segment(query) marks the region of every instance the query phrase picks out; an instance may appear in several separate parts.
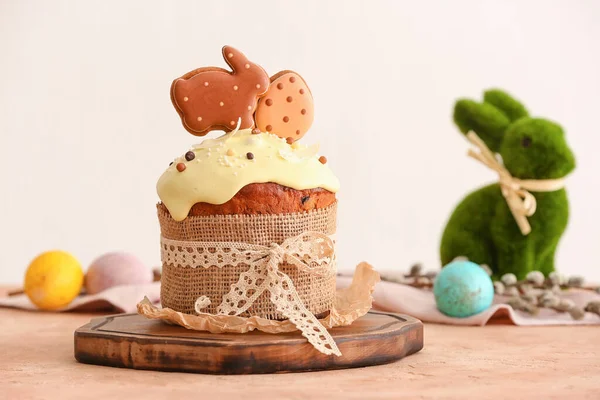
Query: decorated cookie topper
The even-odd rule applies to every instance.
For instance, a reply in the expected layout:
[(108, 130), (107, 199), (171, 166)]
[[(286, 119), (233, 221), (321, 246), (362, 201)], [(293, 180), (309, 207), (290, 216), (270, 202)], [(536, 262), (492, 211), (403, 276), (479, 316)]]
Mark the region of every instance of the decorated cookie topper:
[(269, 89), (259, 101), (255, 114), (256, 126), (263, 131), (273, 133), (281, 137), (294, 141), (300, 139), (308, 130), (312, 124), (314, 116), (314, 108), (312, 95), (306, 83), (301, 76), (292, 71), (281, 71), (272, 77)]
[(181, 117), (184, 126), (192, 135), (203, 136), (212, 130), (220, 130), (231, 131), (236, 127), (238, 119), (241, 119), (241, 129), (251, 128), (255, 125), (253, 116), (257, 103), (258, 98), (267, 91), (269, 84), (269, 76), (260, 66), (251, 62), (239, 51), (229, 46), (225, 46), (222, 51), (225, 60), (232, 69), (231, 71), (216, 67), (205, 67), (194, 70), (175, 80), (171, 87), (171, 98), (174, 106)]

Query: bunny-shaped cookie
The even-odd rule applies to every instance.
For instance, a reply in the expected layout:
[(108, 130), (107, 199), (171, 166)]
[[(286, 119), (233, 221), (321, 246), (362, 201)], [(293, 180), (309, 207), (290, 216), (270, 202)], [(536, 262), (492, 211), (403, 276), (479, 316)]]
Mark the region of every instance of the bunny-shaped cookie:
[[(555, 250), (567, 225), (569, 213), (567, 195), (564, 188), (545, 192), (530, 191), (537, 203), (537, 210), (527, 219), (532, 231), (525, 235), (519, 228), (503, 194), (501, 186), (497, 183), (482, 188), (468, 195), (456, 208), (451, 216), (443, 233), (440, 252), (443, 266), (459, 256), (464, 256), (477, 263), (489, 265), (495, 277), (508, 273), (513, 273), (522, 280), (529, 271), (538, 270), (546, 274), (554, 270)], [(530, 117), (522, 104), (501, 90), (487, 90), (481, 103), (465, 99), (457, 101), (454, 108), (454, 122), (464, 134), (474, 131), (487, 145), (491, 151), (500, 154), (505, 168), (515, 178), (528, 182), (541, 183), (565, 177), (575, 168), (575, 158), (567, 144), (563, 130), (558, 124), (545, 119)]]
[(258, 65), (251, 62), (239, 51), (229, 46), (225, 46), (222, 51), (224, 59), (232, 69), (232, 72), (216, 67), (205, 67), (194, 70), (175, 80), (171, 87), (171, 97), (173, 104), (180, 115), (184, 126), (192, 135), (203, 136), (213, 129), (233, 130), (236, 126), (239, 118), (241, 118), (241, 129), (254, 127), (253, 115), (259, 98), (268, 90), (270, 80), (268, 74)]

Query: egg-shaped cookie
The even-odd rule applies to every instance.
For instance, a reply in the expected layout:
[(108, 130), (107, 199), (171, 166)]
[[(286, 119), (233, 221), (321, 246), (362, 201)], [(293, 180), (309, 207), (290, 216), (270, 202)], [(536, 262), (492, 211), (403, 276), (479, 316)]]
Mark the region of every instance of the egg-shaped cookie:
[(263, 132), (269, 132), (283, 138), (290, 138), (295, 141), (301, 138), (308, 130), (312, 124), (314, 117), (314, 107), (312, 94), (306, 83), (300, 75), (292, 71), (282, 71), (272, 77), (269, 88), (259, 101), (255, 113), (256, 126)]

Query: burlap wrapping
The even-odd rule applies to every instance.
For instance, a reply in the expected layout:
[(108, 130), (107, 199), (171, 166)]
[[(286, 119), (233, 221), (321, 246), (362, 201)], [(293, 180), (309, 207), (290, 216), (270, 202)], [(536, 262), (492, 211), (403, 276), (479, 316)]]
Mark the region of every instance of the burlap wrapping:
[[(257, 316), (243, 317), (237, 315), (221, 314), (214, 315), (202, 312), (206, 299), (200, 299), (201, 306), (198, 315), (187, 314), (167, 308), (157, 308), (146, 297), (137, 305), (138, 313), (150, 319), (161, 320), (190, 329), (215, 333), (245, 333), (255, 330), (275, 334), (299, 330), (306, 339), (319, 351), (327, 355), (342, 355), (337, 344), (327, 330), (334, 327), (347, 326), (367, 313), (372, 307), (372, 295), (375, 285), (380, 280), (379, 275), (369, 263), (363, 262), (357, 266), (350, 286), (336, 291), (335, 302), (328, 316), (317, 321), (311, 316), (302, 311), (303, 306), (293, 310), (288, 309), (291, 319), (282, 321), (265, 319)], [(275, 246), (267, 248), (270, 254), (268, 264), (274, 259), (289, 253), (294, 248), (298, 249), (300, 243), (296, 237), (285, 241), (292, 241), (282, 245), (283, 253), (273, 254), (269, 250), (276, 250)], [(274, 290), (278, 294), (282, 293), (276, 288), (284, 282), (279, 282), (268, 291)], [(285, 307), (281, 299), (270, 298)], [(313, 233), (307, 236), (314, 237), (321, 234)], [(285, 296), (284, 303), (290, 299)], [(279, 280), (280, 274), (274, 279)], [(302, 260), (296, 265), (302, 265)], [(293, 301), (297, 307), (298, 302)]]
[[(158, 206), (158, 216), (161, 228), (161, 233), (164, 238), (181, 241), (239, 242), (267, 246), (273, 243), (281, 244), (286, 239), (311, 231), (331, 236), (335, 233), (337, 204), (334, 204), (326, 208), (303, 213), (272, 215), (238, 215), (192, 216), (182, 221), (175, 221), (163, 207)], [(194, 267), (163, 262), (163, 269), (161, 281), (161, 306), (187, 314), (195, 314), (195, 301), (202, 296), (208, 297), (212, 302), (203, 311), (214, 314), (223, 298), (237, 281), (242, 273), (248, 270), (249, 265), (242, 263), (235, 266), (227, 265), (221, 267), (200, 265)], [(283, 263), (278, 268), (290, 277), (304, 306), (318, 318), (324, 316), (332, 309), (335, 299), (335, 265), (331, 265), (330, 274), (320, 276), (303, 271), (294, 266)], [(269, 294), (265, 292), (240, 317), (256, 316), (261, 318), (283, 320), (284, 316), (277, 312), (276, 307), (269, 299)]]

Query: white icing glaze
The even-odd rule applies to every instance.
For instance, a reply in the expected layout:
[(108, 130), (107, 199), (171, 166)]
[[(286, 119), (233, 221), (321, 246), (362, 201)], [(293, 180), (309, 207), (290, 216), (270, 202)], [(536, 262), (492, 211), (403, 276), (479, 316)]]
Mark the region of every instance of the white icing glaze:
[[(296, 143), (289, 145), (285, 140), (273, 134), (267, 133), (253, 134), (251, 129), (235, 130), (216, 139), (208, 139), (192, 148), (196, 158), (188, 162), (183, 155), (175, 160), (157, 181), (157, 193), (175, 221), (180, 221), (186, 218), (191, 208), (195, 203), (202, 202), (213, 204), (223, 204), (232, 198), (240, 189), (249, 184), (272, 182), (298, 190), (318, 188), (322, 188), (335, 193), (339, 190), (339, 181), (327, 165), (321, 163), (317, 158), (318, 145), (306, 146)], [(181, 173), (175, 168), (178, 163), (184, 163), (187, 167)], [(247, 153), (252, 153), (253, 159), (248, 158)]]

